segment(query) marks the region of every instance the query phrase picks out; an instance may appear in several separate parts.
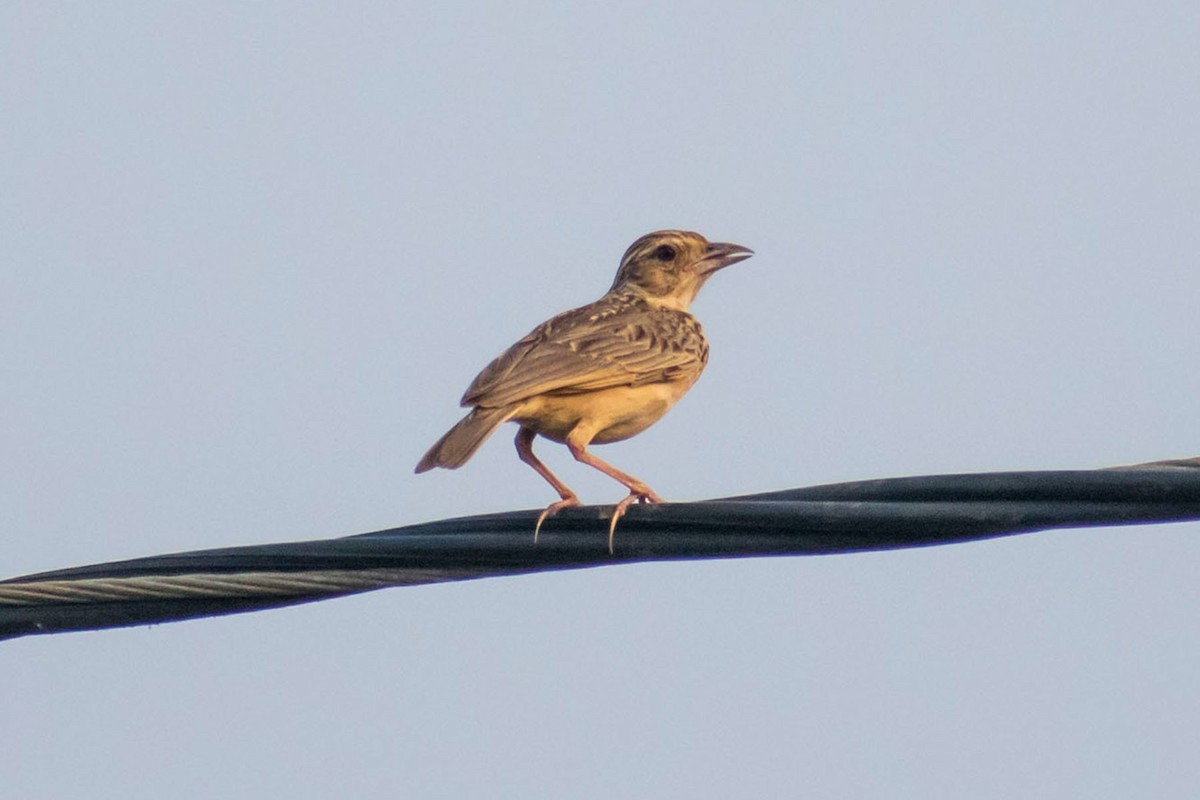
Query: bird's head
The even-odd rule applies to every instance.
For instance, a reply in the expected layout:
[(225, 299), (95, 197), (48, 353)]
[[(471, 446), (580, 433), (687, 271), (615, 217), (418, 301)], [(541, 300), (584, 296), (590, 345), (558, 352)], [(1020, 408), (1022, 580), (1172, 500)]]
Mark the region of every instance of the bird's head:
[(665, 230), (648, 234), (635, 241), (624, 254), (611, 290), (639, 295), (654, 304), (686, 311), (705, 281), (719, 269), (749, 258), (754, 252), (743, 246), (727, 243), (710, 243), (701, 235), (693, 232), (676, 230)]

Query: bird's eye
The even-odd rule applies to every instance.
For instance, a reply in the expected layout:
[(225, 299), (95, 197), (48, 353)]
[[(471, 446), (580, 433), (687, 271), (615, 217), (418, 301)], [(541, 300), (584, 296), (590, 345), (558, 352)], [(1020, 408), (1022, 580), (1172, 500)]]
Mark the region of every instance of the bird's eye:
[(673, 260), (676, 255), (676, 251), (674, 247), (665, 244), (659, 246), (653, 253), (654, 257), (664, 262)]

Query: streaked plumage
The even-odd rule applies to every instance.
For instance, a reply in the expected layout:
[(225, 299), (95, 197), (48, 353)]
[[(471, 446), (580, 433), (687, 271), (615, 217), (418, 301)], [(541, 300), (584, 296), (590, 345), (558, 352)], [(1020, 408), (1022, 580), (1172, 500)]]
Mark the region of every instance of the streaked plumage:
[(430, 449), (415, 469), (419, 473), (435, 467), (457, 468), (467, 461), (498, 425), (509, 420), (518, 422), (517, 454), (555, 487), (562, 499), (545, 510), (536, 525), (562, 508), (579, 505), (578, 498), (532, 454), (532, 440), (536, 434), (566, 444), (574, 456), (621, 481), (631, 492), (618, 506), (610, 523), (610, 551), (616, 522), (633, 501), (662, 501), (648, 486), (587, 453), (586, 446), (624, 440), (652, 425), (692, 386), (708, 361), (708, 345), (699, 323), (687, 310), (703, 283), (718, 269), (749, 257), (752, 251), (738, 245), (710, 243), (698, 234), (684, 231), (660, 231), (640, 238), (626, 251), (612, 287), (599, 301), (558, 315), (534, 329), (485, 368), (468, 387), (460, 404), (473, 410)]

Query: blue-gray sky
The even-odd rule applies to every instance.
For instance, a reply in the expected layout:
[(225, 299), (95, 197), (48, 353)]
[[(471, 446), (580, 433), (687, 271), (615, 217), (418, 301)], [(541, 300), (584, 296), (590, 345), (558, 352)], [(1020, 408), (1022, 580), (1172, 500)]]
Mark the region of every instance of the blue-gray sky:
[[(7, 3), (0, 11), (0, 532), (2, 576), (179, 550), (343, 535), (453, 515), (546, 505), (554, 493), (516, 458), (504, 430), (462, 471), (412, 475), (416, 459), (458, 417), (457, 398), (481, 366), (546, 316), (599, 297), (631, 240), (653, 228), (680, 227), (752, 246), (759, 254), (710, 281), (695, 307), (713, 346), (708, 372), (673, 412), (643, 436), (597, 452), (680, 501), (850, 479), (942, 472), (1094, 467), (1200, 454), (1198, 300), (1200, 296), (1200, 8), (1195, 3), (781, 4)], [(298, 608), (148, 628), (17, 640), (0, 653), (0, 775), (13, 797), (668, 797), (1186, 797), (1197, 786), (1200, 525), (1044, 533), (977, 544), (872, 555), (622, 567), (388, 591)], [(540, 452), (589, 502), (614, 502), (622, 490), (547, 443)]]

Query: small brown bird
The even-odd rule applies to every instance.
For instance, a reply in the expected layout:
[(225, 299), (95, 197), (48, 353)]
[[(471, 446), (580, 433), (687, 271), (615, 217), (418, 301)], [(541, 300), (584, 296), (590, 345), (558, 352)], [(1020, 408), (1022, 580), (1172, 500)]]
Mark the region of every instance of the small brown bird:
[(558, 315), (540, 325), (487, 366), (466, 390), (460, 405), (473, 409), (425, 453), (415, 470), (418, 474), (434, 467), (457, 468), (464, 464), (499, 425), (512, 419), (520, 426), (516, 439), (517, 455), (555, 488), (561, 499), (547, 507), (536, 521), (535, 540), (544, 520), (562, 509), (580, 505), (579, 498), (534, 455), (532, 444), (537, 435), (565, 444), (575, 459), (596, 468), (626, 486), (631, 493), (617, 504), (609, 525), (609, 549), (612, 553), (615, 524), (633, 502), (663, 502), (643, 481), (619, 470), (588, 452), (588, 445), (620, 441), (640, 433), (662, 417), (695, 382), (707, 363), (709, 347), (700, 325), (687, 310), (703, 284), (717, 270), (749, 258), (754, 252), (737, 244), (711, 243), (697, 233), (667, 229), (637, 239), (624, 254), (611, 289), (596, 302)]

